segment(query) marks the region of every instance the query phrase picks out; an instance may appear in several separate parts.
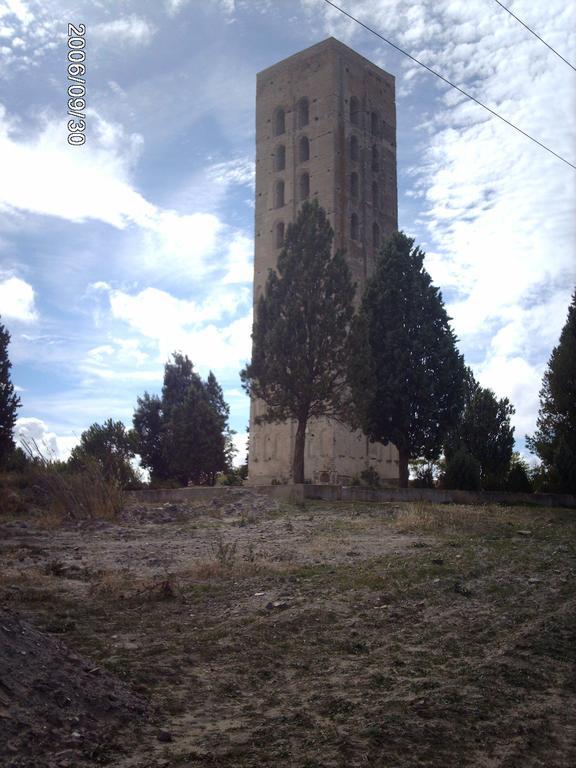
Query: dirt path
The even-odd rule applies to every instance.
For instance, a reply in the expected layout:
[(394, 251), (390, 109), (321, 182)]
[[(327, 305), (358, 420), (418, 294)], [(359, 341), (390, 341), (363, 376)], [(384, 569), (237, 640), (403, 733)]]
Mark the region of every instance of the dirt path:
[[(235, 494), (227, 504), (131, 506), (119, 521), (44, 528), (41, 521), (0, 519), (0, 604), (14, 622), (16, 615), (31, 623), (52, 642), (64, 643), (103, 673), (101, 690), (82, 683), (95, 701), (115, 685), (118, 706), (130, 719), (114, 715), (112, 729), (89, 701), (80, 702), (103, 732), (75, 726), (77, 743), (71, 742), (66, 719), (61, 727), (73, 752), (62, 755), (62, 739), (38, 741), (28, 738), (33, 719), (40, 728), (53, 704), (37, 702), (23, 719), (23, 696), (0, 691), (0, 741), (12, 749), (0, 754), (0, 764), (12, 767), (113, 765), (122, 768), (182, 768), (192, 766), (283, 766), (310, 768), (354, 766), (478, 766), (493, 768), (572, 768), (576, 763), (576, 623), (575, 576), (576, 516), (567, 511), (383, 505), (334, 505), (313, 502), (302, 508), (283, 506), (251, 494)], [(49, 662), (63, 680), (74, 677), (58, 660)], [(0, 652), (0, 681), (9, 680), (10, 666)]]

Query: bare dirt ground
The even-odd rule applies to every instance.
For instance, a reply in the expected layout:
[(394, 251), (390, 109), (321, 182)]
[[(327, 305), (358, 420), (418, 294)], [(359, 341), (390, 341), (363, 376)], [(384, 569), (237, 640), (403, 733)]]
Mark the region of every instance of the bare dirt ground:
[(335, 504), (310, 502), (301, 507), (282, 505), (244, 491), (231, 491), (229, 502), (128, 506), (119, 520), (64, 523), (38, 517), (0, 516), (0, 765), (12, 768), (79, 768), (106, 764), (123, 768), (169, 768), (275, 766), (303, 768), (385, 767), (573, 768), (576, 763), (576, 511), (521, 508), (434, 506), (421, 504)]

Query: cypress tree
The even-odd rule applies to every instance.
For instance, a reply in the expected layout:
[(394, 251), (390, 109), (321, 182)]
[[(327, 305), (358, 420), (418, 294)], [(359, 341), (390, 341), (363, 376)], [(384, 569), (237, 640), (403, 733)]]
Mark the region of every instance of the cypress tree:
[(438, 458), (446, 435), (456, 422), (462, 404), (464, 368), (441, 296), (423, 265), (424, 252), (414, 245), (414, 240), (399, 231), (384, 244), (373, 276), (368, 282), (351, 337), (349, 377), (359, 424), (372, 441), (395, 444), (399, 452), (400, 486), (408, 486), (408, 460), (421, 457), (431, 461)]
[(11, 363), (8, 356), (8, 347), (11, 338), (10, 334), (4, 325), (0, 322), (0, 467), (6, 464), (14, 450), (13, 432), (17, 417), (17, 410), (21, 405), (20, 398), (15, 392), (10, 375)]
[(252, 361), (241, 373), (244, 388), (250, 396), (263, 400), (268, 408), (261, 421), (280, 422), (293, 419), (297, 424), (293, 456), (292, 478), (295, 483), (304, 482), (304, 457), (306, 426), (310, 418), (323, 416), (344, 418), (348, 399), (346, 381), (347, 338), (353, 313), (354, 289), (347, 264), (341, 251), (332, 252), (333, 232), (325, 212), (316, 201), (304, 202), (295, 222), (288, 226), (284, 245), (278, 258), (277, 271), (270, 270), (264, 293), (258, 301), (252, 335), (253, 343)]
[(539, 456), (547, 476), (547, 483), (550, 490), (558, 492), (576, 493), (576, 290), (568, 311), (568, 316), (561, 333), (558, 345), (553, 349), (543, 380), (540, 395), (540, 406), (536, 431), (532, 437), (527, 437), (526, 442), (530, 450)]

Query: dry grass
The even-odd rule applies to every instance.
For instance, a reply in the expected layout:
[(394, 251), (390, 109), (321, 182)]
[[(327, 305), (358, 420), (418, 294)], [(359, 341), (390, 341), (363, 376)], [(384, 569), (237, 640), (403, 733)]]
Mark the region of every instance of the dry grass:
[(118, 484), (106, 478), (96, 461), (86, 462), (82, 469), (73, 471), (42, 456), (35, 455), (32, 461), (23, 472), (0, 477), (0, 514), (9, 516), (30, 512), (37, 514), (42, 520), (43, 526), (48, 528), (59, 525), (64, 520), (97, 519), (115, 519), (124, 506), (124, 495)]
[(526, 516), (507, 508), (490, 505), (482, 506), (436, 505), (423, 502), (416, 502), (399, 509), (394, 518), (394, 525), (402, 531), (419, 532), (437, 532), (456, 533), (465, 531), (480, 532), (514, 522), (520, 523)]

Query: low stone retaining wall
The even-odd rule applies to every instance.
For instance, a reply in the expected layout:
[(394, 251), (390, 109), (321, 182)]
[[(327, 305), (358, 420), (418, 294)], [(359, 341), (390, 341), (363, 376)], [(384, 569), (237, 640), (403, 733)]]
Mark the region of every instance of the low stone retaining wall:
[(188, 487), (172, 489), (148, 489), (127, 491), (126, 495), (129, 500), (138, 501), (145, 503), (168, 502), (179, 502), (204, 500), (209, 500), (217, 498), (227, 499), (243, 489), (237, 487), (215, 486), (213, 487)]
[(364, 501), (368, 502), (421, 501), (436, 503), (482, 504), (522, 504), (542, 506), (576, 508), (576, 496), (565, 494), (517, 493), (482, 491), (445, 490), (421, 488), (405, 488), (371, 489), (358, 486), (305, 485), (292, 487), (302, 488), (303, 498), (348, 501), (346, 502)]
[(229, 500), (235, 496), (248, 492), (267, 495), (279, 501), (290, 503), (303, 503), (306, 499), (315, 500), (354, 502), (407, 502), (422, 501), (440, 504), (449, 503), (484, 505), (489, 504), (524, 504), (532, 506), (576, 508), (576, 496), (566, 494), (514, 493), (482, 491), (478, 492), (470, 491), (410, 488), (370, 489), (357, 486), (324, 485), (314, 484), (288, 484), (284, 485), (232, 487), (223, 486), (131, 491), (126, 493), (129, 499), (146, 503), (208, 500), (215, 499)]

